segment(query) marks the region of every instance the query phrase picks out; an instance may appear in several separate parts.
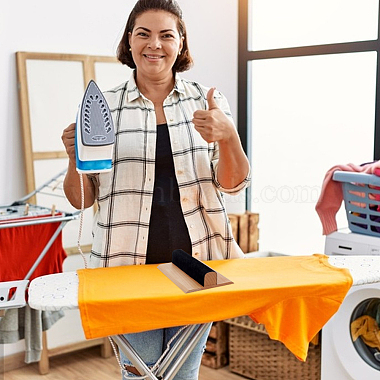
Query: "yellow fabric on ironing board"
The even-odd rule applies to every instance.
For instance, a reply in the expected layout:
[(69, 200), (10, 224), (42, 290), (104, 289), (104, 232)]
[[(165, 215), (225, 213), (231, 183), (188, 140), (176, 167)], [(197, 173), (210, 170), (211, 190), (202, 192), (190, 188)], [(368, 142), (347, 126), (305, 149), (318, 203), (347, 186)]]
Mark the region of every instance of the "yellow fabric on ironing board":
[(248, 314), (256, 322), (264, 324), (270, 337), (280, 341), (301, 360), (306, 360), (309, 342), (339, 308), (352, 283), (352, 277), (347, 269), (339, 269), (328, 264), (327, 256), (317, 254), (310, 256), (292, 256), (208, 261), (206, 264), (235, 283), (233, 284), (186, 294), (181, 290), (154, 265), (128, 266), (78, 270), (79, 280), (79, 289), (78, 302), (85, 335), (87, 339), (174, 326), (211, 322)]

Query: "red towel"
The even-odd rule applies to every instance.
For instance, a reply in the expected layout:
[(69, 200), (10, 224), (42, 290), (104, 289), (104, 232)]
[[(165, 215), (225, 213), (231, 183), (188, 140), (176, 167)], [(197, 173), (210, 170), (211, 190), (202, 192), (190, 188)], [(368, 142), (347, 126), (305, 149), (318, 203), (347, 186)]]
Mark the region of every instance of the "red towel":
[(359, 166), (351, 163), (344, 165), (337, 165), (331, 168), (326, 174), (324, 179), (320, 196), (315, 208), (320, 218), (323, 229), (323, 234), (327, 235), (337, 230), (337, 226), (335, 217), (343, 201), (343, 192), (341, 183), (333, 180), (333, 173), (336, 171), (360, 172), (370, 174), (374, 174), (380, 176), (380, 161), (375, 161), (375, 162)]
[[(52, 236), (59, 226), (60, 222), (49, 223), (0, 229), (0, 282), (6, 281), (23, 280)], [(62, 272), (62, 267), (66, 254), (62, 246), (62, 234), (60, 233), (57, 237), (41, 262), (32, 275), (30, 279), (43, 275)]]

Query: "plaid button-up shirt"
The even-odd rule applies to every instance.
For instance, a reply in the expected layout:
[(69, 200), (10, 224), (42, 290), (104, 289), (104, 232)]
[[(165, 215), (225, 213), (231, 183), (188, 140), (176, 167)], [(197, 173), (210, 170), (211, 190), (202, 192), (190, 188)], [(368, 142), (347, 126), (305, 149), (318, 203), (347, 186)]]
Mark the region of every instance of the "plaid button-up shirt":
[[(92, 178), (97, 190), (98, 209), (95, 217), (93, 234), (94, 238), (91, 259), (91, 266), (113, 266), (137, 264), (145, 264), (155, 174), (156, 118), (153, 103), (140, 93), (132, 73), (129, 81), (104, 94), (110, 107), (115, 127), (115, 142), (112, 172), (97, 174)], [(222, 192), (237, 194), (249, 184), (249, 176), (234, 189), (223, 189), (216, 178), (219, 152), (217, 143), (207, 143), (195, 129), (191, 121), (195, 110), (207, 108), (206, 96), (208, 89), (196, 83), (181, 79), (177, 74), (174, 88), (165, 100), (163, 106), (168, 126), (176, 176), (179, 188), (181, 206), (192, 244), (192, 255), (202, 260), (224, 259), (241, 257), (243, 254), (233, 237), (230, 224), (226, 213)], [(229, 106), (224, 96), (216, 91), (215, 98), (219, 107), (231, 118)]]

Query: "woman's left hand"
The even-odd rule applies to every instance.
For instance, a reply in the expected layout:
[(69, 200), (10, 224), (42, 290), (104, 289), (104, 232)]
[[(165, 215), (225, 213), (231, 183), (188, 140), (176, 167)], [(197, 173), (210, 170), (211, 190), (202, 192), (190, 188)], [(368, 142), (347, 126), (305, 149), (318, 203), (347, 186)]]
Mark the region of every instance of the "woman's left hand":
[(228, 141), (233, 135), (237, 133), (233, 124), (215, 102), (214, 95), (215, 88), (211, 88), (207, 94), (208, 110), (198, 110), (194, 112), (192, 121), (196, 129), (201, 135), (204, 140), (209, 143), (216, 142)]
[(219, 157), (217, 169), (217, 176), (219, 184), (226, 189), (233, 189), (243, 181), (247, 177), (249, 170), (249, 162), (243, 150), (236, 128), (232, 122), (218, 106), (214, 98), (214, 94), (215, 88), (212, 88), (207, 92), (208, 110), (199, 110), (195, 111), (192, 120), (196, 130), (200, 133), (202, 137), (207, 143), (218, 142), (219, 148)]

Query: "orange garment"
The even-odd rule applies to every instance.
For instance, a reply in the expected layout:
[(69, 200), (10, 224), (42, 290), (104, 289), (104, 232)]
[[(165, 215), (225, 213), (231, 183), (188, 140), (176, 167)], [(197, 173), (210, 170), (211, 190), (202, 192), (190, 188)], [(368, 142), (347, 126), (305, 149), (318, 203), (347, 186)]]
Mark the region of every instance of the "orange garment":
[(368, 315), (364, 315), (354, 320), (351, 324), (351, 333), (353, 341), (356, 341), (360, 336), (364, 343), (369, 346), (380, 350), (380, 328), (377, 323), (375, 319)]
[[(0, 282), (6, 281), (23, 280), (52, 236), (59, 226), (59, 222), (52, 223), (40, 224), (0, 229)], [(62, 267), (66, 254), (62, 246), (62, 234), (60, 233), (32, 275), (30, 280), (43, 275), (62, 272)], [(34, 217), (30, 219), (36, 219), (39, 217)]]
[(87, 339), (167, 327), (216, 321), (243, 315), (248, 315), (258, 323), (263, 323), (271, 338), (282, 341), (301, 361), (307, 358), (308, 344), (340, 306), (352, 283), (352, 278), (348, 270), (334, 267), (328, 264), (328, 257), (320, 254), (311, 256), (294, 256), (207, 261), (207, 265), (231, 280), (234, 284), (186, 294), (172, 282), (154, 265), (128, 266), (78, 270), (79, 282), (78, 302), (84, 331)]

